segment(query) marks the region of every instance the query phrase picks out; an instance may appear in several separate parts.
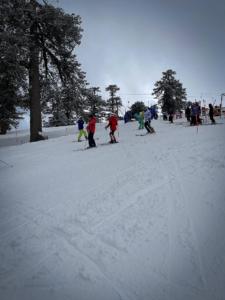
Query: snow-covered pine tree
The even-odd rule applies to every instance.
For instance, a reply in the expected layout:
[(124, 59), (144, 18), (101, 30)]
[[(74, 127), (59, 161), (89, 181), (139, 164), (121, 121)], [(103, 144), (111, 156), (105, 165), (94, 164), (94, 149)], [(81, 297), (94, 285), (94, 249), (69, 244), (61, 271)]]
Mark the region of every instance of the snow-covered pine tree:
[(165, 72), (163, 72), (163, 75), (161, 80), (156, 82), (153, 91), (152, 96), (153, 94), (157, 100), (158, 98), (158, 102), (161, 106), (163, 112), (171, 113), (175, 113), (176, 110), (181, 110), (184, 106), (184, 102), (186, 99), (186, 90), (179, 81), (175, 79), (176, 72), (170, 69)]
[(136, 113), (140, 113), (140, 112), (145, 110), (146, 106), (145, 106), (144, 102), (140, 101), (136, 101), (133, 105), (132, 103), (131, 110), (133, 117)]
[(81, 23), (81, 19), (79, 15), (69, 14), (65, 13), (62, 9), (57, 8), (45, 1), (41, 4), (36, 0), (1, 0), (1, 17), (4, 16), (4, 25), (1, 21), (1, 29), (3, 40), (5, 40), (5, 34), (10, 28), (11, 38), (17, 37), (15, 47), (18, 48), (21, 43), (25, 54), (21, 62), (20, 66), (26, 68), (27, 76), (29, 79), (30, 101), (30, 141), (36, 141), (42, 138), (40, 133), (42, 130), (40, 92), (40, 70), (45, 69), (46, 77), (50, 70), (58, 72), (62, 83), (68, 82), (71, 75), (76, 73), (79, 69), (79, 65), (73, 51), (76, 46), (80, 44), (82, 34)]
[(54, 126), (54, 124), (61, 125), (69, 125), (73, 124), (75, 117), (82, 114), (84, 109), (86, 108), (85, 97), (85, 92), (87, 83), (85, 79), (85, 73), (80, 70), (76, 70), (76, 74), (71, 74), (68, 80), (61, 82), (59, 76), (56, 72), (49, 72), (48, 77), (42, 76), (40, 81), (41, 85), (41, 105), (43, 113), (52, 115), (51, 120), (51, 125)]
[(109, 91), (110, 95), (110, 97), (107, 101), (107, 105), (110, 111), (117, 114), (118, 117), (120, 107), (122, 106), (122, 102), (120, 97), (118, 96), (116, 96), (116, 92), (120, 90), (120, 88), (116, 85), (110, 85), (104, 90)]
[(23, 37), (18, 36), (17, 31), (14, 27), (10, 25), (9, 18), (10, 7), (7, 1), (1, 1), (0, 8), (0, 38), (1, 42), (0, 45), (0, 134), (4, 134), (10, 129), (10, 125), (16, 127), (18, 123), (18, 120), (22, 118), (20, 113), (18, 107), (24, 105), (28, 91), (28, 88), (26, 78), (26, 73), (23, 66), (26, 55), (23, 45), (24, 41)]
[(97, 117), (101, 117), (102, 112), (104, 111), (106, 106), (106, 102), (102, 99), (101, 95), (97, 94), (100, 92), (100, 88), (98, 87), (91, 87), (86, 90), (86, 100), (85, 105), (89, 112), (92, 114), (96, 115)]

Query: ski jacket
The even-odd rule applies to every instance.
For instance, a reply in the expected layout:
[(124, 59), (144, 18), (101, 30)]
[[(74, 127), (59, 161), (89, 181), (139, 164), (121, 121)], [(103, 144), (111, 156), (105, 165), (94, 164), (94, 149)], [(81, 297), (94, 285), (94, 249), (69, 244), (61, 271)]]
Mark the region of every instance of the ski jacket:
[(83, 130), (84, 128), (84, 123), (83, 119), (79, 119), (77, 123), (78, 124), (78, 128), (79, 130)]
[(151, 112), (149, 109), (144, 112), (144, 117), (145, 121), (151, 121), (151, 115), (152, 117)]
[(95, 117), (91, 117), (93, 118), (90, 118), (89, 123), (88, 121), (87, 130), (88, 132), (95, 133), (96, 122), (96, 118)]
[(191, 114), (191, 110), (188, 106), (185, 111), (185, 115), (188, 116), (192, 115)]
[(144, 112), (142, 110), (142, 113), (141, 111), (139, 115), (141, 120), (144, 120)]
[(155, 118), (156, 112), (156, 111), (155, 107), (151, 107), (150, 109), (151, 115), (151, 119)]
[(114, 131), (117, 129), (118, 121), (117, 122), (117, 117), (113, 115), (111, 116), (110, 116), (107, 127), (110, 127), (111, 130)]
[(193, 116), (197, 116), (198, 114), (198, 107), (194, 105), (193, 107), (192, 105), (191, 112), (192, 117)]

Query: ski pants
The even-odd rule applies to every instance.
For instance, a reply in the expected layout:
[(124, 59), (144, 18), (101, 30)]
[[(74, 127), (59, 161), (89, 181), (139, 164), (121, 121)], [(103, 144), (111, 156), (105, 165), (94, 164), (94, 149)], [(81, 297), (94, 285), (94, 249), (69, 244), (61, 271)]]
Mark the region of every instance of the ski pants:
[(155, 132), (153, 128), (152, 126), (151, 128), (151, 123), (148, 119), (148, 121), (145, 121), (144, 125), (146, 129), (148, 132), (148, 133), (152, 133)]
[(139, 121), (139, 129), (144, 129), (144, 121), (145, 120), (141, 119)]
[(215, 125), (215, 120), (213, 116), (213, 114), (209, 114), (210, 119), (213, 125), (214, 123)]
[(89, 147), (96, 147), (96, 144), (94, 138), (94, 133), (90, 132), (88, 134)]
[(116, 131), (111, 129), (109, 135), (110, 135), (111, 143), (116, 143), (116, 139), (114, 134), (115, 132)]
[(79, 130), (78, 141), (80, 141), (81, 137), (84, 136), (87, 140), (87, 134), (85, 130), (84, 129), (80, 129), (82, 130)]

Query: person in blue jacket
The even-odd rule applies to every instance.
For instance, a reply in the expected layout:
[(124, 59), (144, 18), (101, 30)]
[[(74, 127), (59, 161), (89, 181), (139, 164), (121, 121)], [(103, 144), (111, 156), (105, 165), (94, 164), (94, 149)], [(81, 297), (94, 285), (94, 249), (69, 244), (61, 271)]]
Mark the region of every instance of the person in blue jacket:
[(148, 133), (155, 133), (155, 131), (153, 127), (151, 125), (152, 116), (150, 108), (149, 108), (145, 110), (144, 114), (144, 118), (145, 122), (144, 125)]
[(81, 137), (84, 136), (87, 141), (87, 134), (85, 129), (84, 128), (84, 121), (82, 117), (80, 117), (77, 123), (78, 125), (79, 134), (78, 137), (78, 142), (81, 142)]

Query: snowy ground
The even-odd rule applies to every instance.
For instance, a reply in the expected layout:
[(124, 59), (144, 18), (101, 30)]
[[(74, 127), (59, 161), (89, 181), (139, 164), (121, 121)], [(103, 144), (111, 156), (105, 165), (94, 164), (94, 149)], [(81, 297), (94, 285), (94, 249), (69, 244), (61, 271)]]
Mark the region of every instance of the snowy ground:
[[(29, 130), (25, 129), (18, 130), (16, 129), (12, 129), (14, 130), (8, 132), (8, 134), (4, 135), (0, 135), (0, 147), (10, 146), (15, 145), (20, 145), (26, 143), (28, 143), (30, 139), (30, 135)], [(43, 128), (43, 132), (46, 137), (47, 135), (49, 139), (71, 134), (72, 134), (78, 130), (74, 127), (76, 126), (65, 126), (67, 127), (60, 126), (62, 127), (57, 127)]]
[[(184, 122), (172, 124), (158, 120), (153, 123), (158, 134), (146, 136), (137, 136), (136, 122), (120, 125), (119, 144), (103, 146), (88, 151), (77, 151), (85, 146), (85, 142), (81, 143), (72, 142), (76, 137), (70, 135), (35, 143), (0, 148), (0, 259), (0, 300), (65, 300), (102, 300), (225, 300), (225, 125), (205, 126), (197, 127), (186, 127)], [(107, 131), (99, 124), (96, 135), (98, 145), (108, 140)]]

